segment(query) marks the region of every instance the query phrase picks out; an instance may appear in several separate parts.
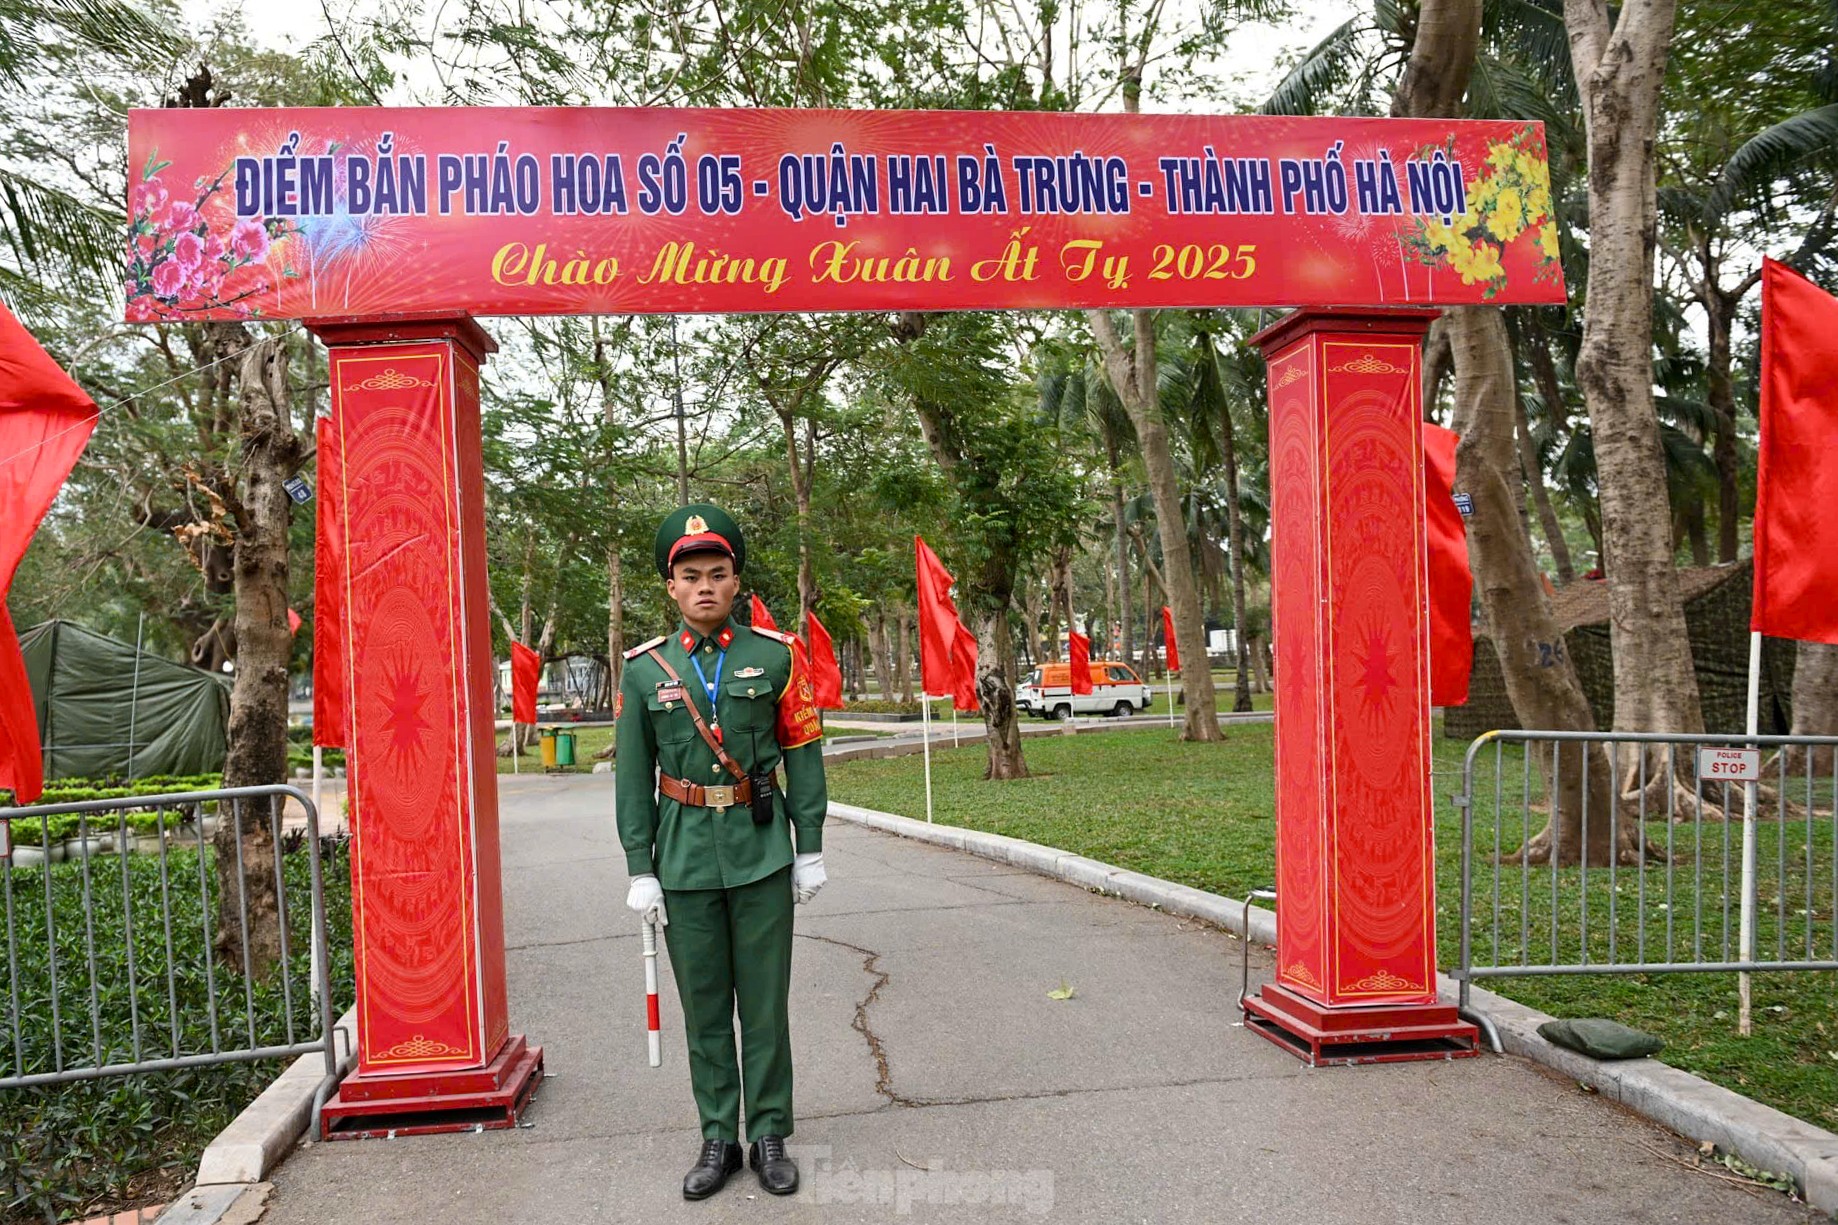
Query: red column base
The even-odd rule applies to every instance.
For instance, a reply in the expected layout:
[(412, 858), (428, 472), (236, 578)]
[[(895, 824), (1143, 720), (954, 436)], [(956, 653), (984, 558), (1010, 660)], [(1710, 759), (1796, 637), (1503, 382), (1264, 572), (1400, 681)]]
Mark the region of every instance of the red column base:
[(1455, 1059), (1480, 1054), (1478, 1027), (1460, 1019), (1456, 1007), (1442, 1004), (1405, 1004), (1327, 1007), (1316, 1003), (1279, 985), (1270, 984), (1244, 1000), (1246, 1029), (1259, 1033), (1312, 1066)]
[(323, 1108), (320, 1124), (322, 1140), (374, 1138), (513, 1128), (544, 1075), (542, 1047), (529, 1045), (520, 1033), (509, 1037), (494, 1060), (483, 1068), (399, 1075), (354, 1075), (347, 1077)]

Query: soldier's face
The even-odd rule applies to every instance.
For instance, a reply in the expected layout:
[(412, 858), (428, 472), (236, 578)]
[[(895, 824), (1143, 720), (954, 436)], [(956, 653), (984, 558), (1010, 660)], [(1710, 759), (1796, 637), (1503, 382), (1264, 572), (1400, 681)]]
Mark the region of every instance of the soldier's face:
[(738, 594), (740, 583), (731, 559), (716, 553), (692, 554), (677, 561), (667, 582), (667, 593), (677, 605), (685, 622), (699, 629), (711, 628), (727, 619)]

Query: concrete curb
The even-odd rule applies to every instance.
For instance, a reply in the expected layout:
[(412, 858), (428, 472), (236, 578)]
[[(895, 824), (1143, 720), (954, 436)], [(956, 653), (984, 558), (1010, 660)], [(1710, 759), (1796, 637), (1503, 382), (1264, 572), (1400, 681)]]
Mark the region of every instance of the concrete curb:
[(923, 821), (832, 801), (828, 815), (875, 829), (1017, 866), (1096, 892), (1163, 911), (1178, 917), (1199, 919), (1236, 934), (1243, 934), (1248, 912), (1251, 938), (1270, 945), (1276, 940), (1275, 913), (1259, 907), (1043, 845), (1001, 835)]
[[(1506, 1051), (1554, 1069), (1642, 1116), (1698, 1143), (1709, 1142), (1758, 1168), (1791, 1176), (1804, 1200), (1820, 1212), (1838, 1215), (1838, 1135), (1654, 1059), (1598, 1061), (1552, 1044), (1535, 1032), (1550, 1016), (1475, 986), (1470, 993), (1470, 1008), (1492, 1020)], [(1276, 916), (1272, 911), (1050, 847), (996, 834), (928, 822), (832, 801), (828, 814), (851, 823), (1016, 866), (1096, 892), (1212, 924), (1235, 935), (1244, 933), (1264, 944), (1276, 943)], [(1440, 995), (1451, 1002), (1459, 995), (1459, 983), (1439, 974)]]
[(1693, 1140), (1713, 1143), (1757, 1168), (1791, 1176), (1804, 1199), (1821, 1212), (1838, 1215), (1838, 1135), (1654, 1059), (1598, 1061), (1548, 1042), (1535, 1032), (1550, 1016), (1477, 986), (1470, 992), (1471, 1006), (1492, 1020), (1507, 1051), (1550, 1067), (1643, 1116)]
[[(311, 1126), (313, 1097), (324, 1075), (323, 1054), (315, 1052), (299, 1056), (207, 1146), (201, 1158), (195, 1186), (176, 1198), (156, 1220), (156, 1225), (208, 1225), (256, 1217), (229, 1216), (246, 1194), (262, 1191), (252, 1204), (258, 1212), (266, 1194), (262, 1180), (275, 1169)], [(334, 1030), (354, 1034), (355, 1012), (352, 1008), (335, 1022)], [(341, 1076), (349, 1071), (354, 1057), (348, 1040), (337, 1064)]]

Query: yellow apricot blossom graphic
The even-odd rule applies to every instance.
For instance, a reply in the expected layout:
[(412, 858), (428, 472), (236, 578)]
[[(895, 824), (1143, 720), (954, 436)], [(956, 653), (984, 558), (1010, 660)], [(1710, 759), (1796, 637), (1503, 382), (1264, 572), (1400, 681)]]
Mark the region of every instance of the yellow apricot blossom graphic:
[(1489, 144), (1479, 178), (1466, 188), (1465, 206), (1459, 216), (1420, 218), (1415, 231), (1401, 240), (1418, 263), (1453, 270), (1465, 285), (1482, 285), (1484, 298), (1492, 299), (1506, 284), (1505, 252), (1515, 241), (1528, 241), (1537, 258), (1537, 278), (1560, 275), (1557, 220), (1553, 214), (1548, 169), (1542, 141), (1536, 127), (1526, 126), (1509, 139)]

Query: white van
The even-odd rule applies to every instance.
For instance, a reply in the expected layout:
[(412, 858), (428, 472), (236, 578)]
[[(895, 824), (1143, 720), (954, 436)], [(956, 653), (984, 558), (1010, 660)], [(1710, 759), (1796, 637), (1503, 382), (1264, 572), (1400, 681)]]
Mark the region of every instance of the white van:
[(1154, 693), (1126, 663), (1114, 661), (1093, 661), (1090, 666), (1094, 686), (1090, 694), (1074, 695), (1070, 682), (1070, 663), (1049, 663), (1036, 668), (1026, 677), (1016, 692), (1017, 707), (1024, 712), (1043, 718), (1066, 719), (1076, 715), (1102, 714), (1124, 716), (1146, 710), (1152, 705)]

